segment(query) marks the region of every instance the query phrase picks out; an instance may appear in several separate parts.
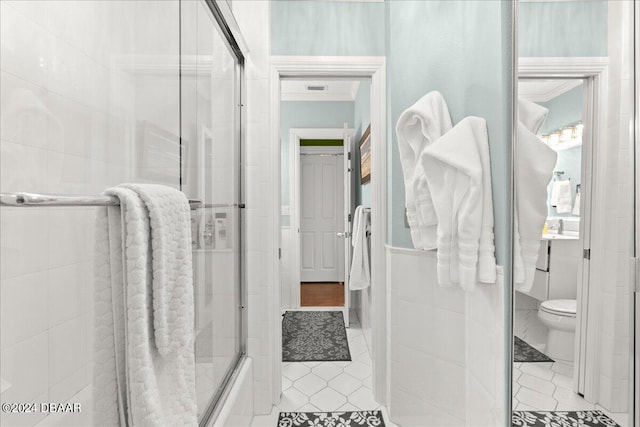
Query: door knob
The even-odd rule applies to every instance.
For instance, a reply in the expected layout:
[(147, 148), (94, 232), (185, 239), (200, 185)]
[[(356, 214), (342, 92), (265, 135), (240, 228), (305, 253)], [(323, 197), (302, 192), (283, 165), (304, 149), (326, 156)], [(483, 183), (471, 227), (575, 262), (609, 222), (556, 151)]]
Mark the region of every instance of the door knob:
[(350, 237), (351, 235), (351, 233), (349, 232), (338, 232), (337, 235), (339, 237)]

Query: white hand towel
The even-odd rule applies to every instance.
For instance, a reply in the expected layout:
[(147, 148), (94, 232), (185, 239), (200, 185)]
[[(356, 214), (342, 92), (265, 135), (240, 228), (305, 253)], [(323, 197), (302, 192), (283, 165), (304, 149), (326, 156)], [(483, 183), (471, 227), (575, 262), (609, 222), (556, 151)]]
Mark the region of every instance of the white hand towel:
[[(491, 174), (483, 160), (488, 161), (488, 140), (485, 120), (477, 117), (466, 117), (448, 132), (424, 150), (421, 159), (438, 221), (437, 230), (437, 263), (438, 283), (443, 286), (458, 284), (465, 290), (473, 289), (477, 281), (479, 250), (483, 246), (482, 257), (489, 257), (488, 248), (493, 247), (493, 242), (480, 242), (481, 238), (490, 239), (489, 218), (493, 218), (493, 213), (489, 214), (489, 205), (493, 204), (489, 198), (485, 198), (485, 189), (486, 173)], [(493, 260), (493, 267), (495, 275), (495, 260)]]
[(370, 278), (370, 268), (367, 237), (366, 232), (368, 223), (367, 214), (362, 206), (358, 206), (355, 211), (354, 216), (353, 233), (352, 237), (353, 255), (350, 273), (349, 290), (360, 290), (369, 287), (371, 283)]
[[(428, 93), (401, 114), (396, 125), (396, 132), (405, 185), (405, 205), (413, 243), (415, 248), (427, 249), (436, 248), (436, 231), (435, 214), (431, 204), (431, 198), (428, 192), (423, 192), (416, 195), (416, 188), (425, 189), (424, 183), (420, 184), (420, 180), (423, 176), (422, 166), (419, 160), (424, 148), (448, 131), (452, 126), (450, 115), (445, 101), (440, 92), (434, 91)], [(423, 208), (421, 213), (416, 210), (416, 198), (420, 198)]]
[(97, 225), (95, 313), (96, 332), (94, 386), (100, 393), (94, 394), (94, 424), (119, 426), (134, 425), (157, 426), (178, 425), (197, 426), (193, 319), (194, 315), (189, 206), (184, 194), (168, 187), (153, 185), (128, 184), (107, 190), (106, 194), (120, 198), (120, 207), (110, 207), (99, 211)]
[(579, 191), (576, 195), (572, 212), (573, 215), (580, 216), (580, 193)]
[(572, 208), (571, 201), (571, 184), (569, 180), (565, 180), (561, 181), (555, 181), (553, 185), (555, 193), (557, 197), (556, 208), (557, 213), (570, 213)]
[(558, 187), (554, 184), (558, 181), (552, 181), (551, 186), (549, 198), (549, 205), (553, 207), (557, 207), (558, 201)]

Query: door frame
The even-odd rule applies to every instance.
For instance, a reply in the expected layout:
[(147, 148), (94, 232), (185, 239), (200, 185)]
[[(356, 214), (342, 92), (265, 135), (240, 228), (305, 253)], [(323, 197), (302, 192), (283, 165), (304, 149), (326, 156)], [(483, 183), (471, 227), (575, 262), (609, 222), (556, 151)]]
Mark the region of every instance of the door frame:
[[(520, 57), (518, 64), (518, 77), (531, 78), (584, 78), (583, 89), (587, 95), (583, 104), (583, 117), (590, 117), (591, 129), (585, 127), (583, 147), (587, 147), (582, 156), (583, 170), (581, 191), (584, 209), (581, 208), (580, 233), (583, 243), (583, 250), (590, 250), (590, 259), (604, 259), (604, 244), (606, 236), (604, 204), (594, 204), (591, 200), (597, 200), (606, 194), (606, 186), (603, 179), (597, 179), (605, 172), (606, 144), (595, 144), (591, 141), (607, 141), (608, 65), (608, 57)], [(599, 363), (600, 357), (599, 346), (601, 307), (604, 280), (603, 271), (595, 266), (590, 260), (583, 257), (578, 286), (578, 309), (577, 316), (574, 369), (574, 389), (584, 395), (585, 399), (592, 401), (597, 400), (597, 391), (599, 380)], [(590, 173), (586, 177), (584, 171), (590, 169)]]
[[(289, 255), (290, 269), (291, 267), (290, 293), (293, 297), (293, 306), (295, 310), (303, 309), (300, 304), (300, 241), (299, 237), (300, 219), (300, 139), (343, 139), (347, 136), (353, 136), (355, 132), (354, 129), (332, 128), (292, 128), (289, 133), (290, 175), (290, 206), (293, 208), (290, 213), (290, 231), (293, 237), (293, 245)], [(343, 311), (348, 310), (349, 296), (348, 288), (346, 289), (347, 280), (344, 280), (345, 286), (345, 307), (330, 307), (331, 310), (342, 310), (346, 320), (349, 316)], [(343, 146), (338, 147), (321, 147), (327, 152), (333, 152), (343, 154)], [(351, 208), (344, 205), (344, 211)]]
[[(372, 300), (372, 333), (373, 389), (375, 401), (385, 404), (389, 382), (387, 377), (389, 360), (386, 334), (388, 325), (388, 305), (386, 273), (386, 258), (385, 249), (387, 221), (386, 172), (387, 141), (386, 110), (386, 60), (384, 56), (272, 56), (269, 76), (270, 84), (270, 143), (272, 172), (274, 176), (280, 176), (280, 81), (282, 77), (319, 78), (371, 78), (370, 110), (372, 137), (372, 171), (371, 175), (372, 195), (371, 234)], [(270, 335), (270, 344), (268, 350), (274, 376), (271, 383), (272, 404), (279, 403), (281, 393), (282, 329), (280, 309), (280, 288), (276, 287), (270, 296), (268, 315), (275, 333)], [(273, 202), (270, 216), (273, 223), (271, 241), (275, 243), (271, 250), (277, 255), (280, 245), (280, 180), (273, 180), (271, 194)], [(270, 263), (273, 283), (280, 284), (279, 260), (274, 256)]]

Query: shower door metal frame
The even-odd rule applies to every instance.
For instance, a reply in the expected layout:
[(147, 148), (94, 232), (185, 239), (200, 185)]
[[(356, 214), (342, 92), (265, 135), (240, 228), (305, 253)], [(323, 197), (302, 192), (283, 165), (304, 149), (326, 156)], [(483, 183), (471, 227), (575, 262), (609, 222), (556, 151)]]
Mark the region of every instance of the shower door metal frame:
[(633, 34), (632, 41), (633, 45), (632, 72), (632, 86), (634, 95), (633, 106), (632, 146), (634, 159), (633, 165), (634, 181), (634, 213), (633, 217), (634, 223), (633, 267), (632, 280), (631, 316), (635, 331), (631, 336), (630, 342), (632, 358), (631, 362), (632, 378), (630, 382), (631, 394), (631, 415), (629, 425), (640, 425), (640, 419), (640, 258), (640, 173), (639, 169), (640, 165), (640, 43), (640, 5), (636, 0), (633, 5)]
[(236, 230), (238, 234), (238, 274), (240, 305), (240, 345), (239, 350), (229, 368), (209, 402), (206, 410), (201, 413), (198, 426), (203, 427), (210, 424), (219, 414), (223, 402), (229, 392), (230, 387), (237, 376), (246, 354), (246, 342), (248, 334), (247, 325), (247, 292), (244, 255), (243, 257), (245, 235), (244, 196), (245, 181), (244, 166), (246, 110), (244, 107), (246, 98), (244, 71), (244, 60), (248, 49), (237, 23), (228, 4), (225, 0), (201, 0), (211, 12), (217, 27), (237, 61), (235, 67), (235, 81), (236, 87), (234, 93), (236, 99), (235, 118), (237, 125), (234, 130), (234, 142), (239, 144), (238, 149), (238, 186), (237, 221)]

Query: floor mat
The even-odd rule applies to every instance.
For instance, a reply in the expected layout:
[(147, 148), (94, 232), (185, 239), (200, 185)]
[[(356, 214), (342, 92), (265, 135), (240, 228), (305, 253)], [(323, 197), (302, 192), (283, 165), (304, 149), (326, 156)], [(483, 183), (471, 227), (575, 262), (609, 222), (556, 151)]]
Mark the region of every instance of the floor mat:
[(512, 426), (525, 427), (546, 427), (550, 426), (557, 427), (592, 427), (615, 426), (620, 427), (616, 422), (600, 411), (552, 411), (548, 412), (536, 411), (514, 411), (512, 418)]
[(516, 336), (514, 342), (514, 362), (553, 362), (555, 361), (544, 354), (534, 348), (521, 339)]
[(383, 427), (385, 426), (381, 411), (355, 411), (351, 412), (280, 412), (277, 426), (293, 426), (333, 427), (342, 426), (360, 426)]
[(351, 361), (351, 355), (349, 349), (343, 315), (341, 311), (287, 311), (284, 315), (282, 327), (282, 361), (287, 362), (326, 361)]

